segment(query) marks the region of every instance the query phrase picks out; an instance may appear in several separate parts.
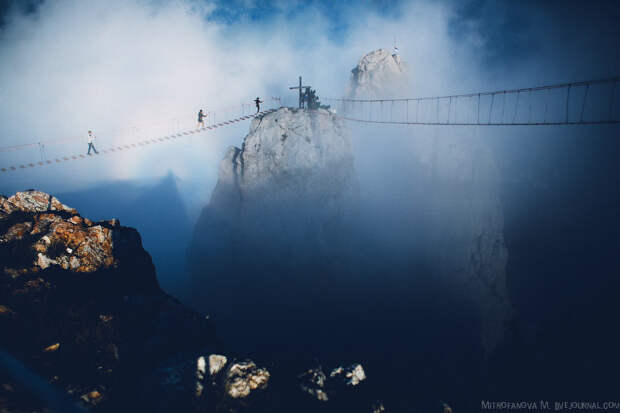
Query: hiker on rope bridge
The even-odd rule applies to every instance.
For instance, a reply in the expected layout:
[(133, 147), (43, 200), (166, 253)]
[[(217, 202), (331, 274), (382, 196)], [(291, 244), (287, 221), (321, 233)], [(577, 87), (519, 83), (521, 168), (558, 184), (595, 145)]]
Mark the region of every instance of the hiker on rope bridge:
[(262, 102), (258, 96), (254, 101), (256, 105), (257, 109), (257, 112), (255, 113), (259, 113), (260, 109), (260, 103), (263, 103), (263, 100)]
[(90, 154), (91, 149), (94, 150), (95, 154), (99, 154), (94, 145), (96, 139), (91, 130), (89, 130), (88, 133), (88, 150), (87, 155), (91, 155)]
[(203, 109), (200, 109), (198, 113), (198, 120), (197, 127), (203, 126), (202, 127), (204, 128), (205, 126), (204, 119), (207, 115), (204, 113)]

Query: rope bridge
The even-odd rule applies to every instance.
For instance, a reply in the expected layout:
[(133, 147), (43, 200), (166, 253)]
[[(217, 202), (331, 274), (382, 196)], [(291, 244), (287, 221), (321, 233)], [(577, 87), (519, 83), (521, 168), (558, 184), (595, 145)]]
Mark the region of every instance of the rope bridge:
[(369, 99), (323, 98), (329, 101), (343, 119), (364, 123), (387, 124), (423, 125), (486, 126), (521, 126), (615, 124), (620, 123), (620, 113), (616, 90), (620, 76), (610, 78), (517, 89), (444, 96), (392, 99)]
[[(378, 124), (474, 126), (530, 126), (620, 124), (620, 105), (617, 101), (617, 86), (620, 76), (611, 78), (516, 89), (443, 96), (393, 99), (370, 99), (324, 98), (338, 112), (338, 116), (346, 120), (363, 123)], [(211, 125), (195, 129), (179, 130), (179, 119), (172, 119), (177, 125), (174, 133), (157, 138), (126, 142), (100, 150), (101, 155), (113, 154), (181, 138), (190, 135), (221, 127), (252, 118), (262, 116), (275, 110), (271, 109), (254, 114), (250, 114), (215, 124), (215, 112), (211, 112), (209, 118)], [(45, 150), (46, 146), (86, 140), (83, 136), (4, 147), (0, 147), (0, 152), (7, 152), (38, 148), (41, 160), (0, 168), (1, 173), (89, 158), (98, 155), (67, 155), (48, 159)], [(241, 108), (242, 113), (252, 110), (250, 104), (243, 104)], [(225, 109), (238, 111), (238, 106)], [(280, 98), (272, 98), (276, 102), (281, 103)], [(134, 127), (125, 130), (138, 129)]]
[[(99, 154), (86, 155), (84, 154), (75, 154), (57, 157), (50, 159), (42, 159), (41, 161), (21, 164), (17, 165), (0, 168), (0, 172), (6, 172), (43, 166), (82, 159), (87, 159), (98, 156), (115, 154), (124, 151), (132, 149), (139, 149), (150, 145), (178, 139), (191, 135), (226, 126), (249, 119), (265, 115), (274, 111), (276, 109), (272, 109), (227, 120), (220, 123), (215, 123), (208, 126), (176, 132), (165, 136), (133, 142), (129, 142), (109, 147), (99, 151)], [(31, 147), (37, 147), (37, 143), (27, 144), (10, 147), (0, 148), (0, 151), (10, 151), (23, 149)], [(53, 141), (56, 143), (63, 143), (77, 139), (79, 138), (70, 138), (65, 140)], [(81, 137), (82, 142), (86, 139)]]

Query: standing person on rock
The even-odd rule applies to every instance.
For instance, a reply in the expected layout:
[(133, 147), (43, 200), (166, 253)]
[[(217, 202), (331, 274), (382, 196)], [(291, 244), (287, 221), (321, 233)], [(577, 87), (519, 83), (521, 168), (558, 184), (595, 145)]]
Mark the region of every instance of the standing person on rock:
[(90, 129), (88, 132), (88, 150), (87, 155), (90, 155), (91, 148), (93, 150), (95, 154), (98, 154), (98, 152), (95, 147), (94, 144), (96, 139), (94, 135)]
[(257, 111), (256, 113), (259, 113), (260, 111), (260, 104), (264, 102), (263, 101), (262, 102), (258, 96), (254, 101), (256, 105)]

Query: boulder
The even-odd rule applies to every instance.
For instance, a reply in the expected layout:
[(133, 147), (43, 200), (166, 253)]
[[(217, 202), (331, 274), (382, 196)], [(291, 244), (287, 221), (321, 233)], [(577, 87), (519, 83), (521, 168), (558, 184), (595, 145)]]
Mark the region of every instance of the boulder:
[(366, 375), (361, 364), (357, 363), (346, 367), (339, 366), (331, 370), (329, 377), (325, 374), (321, 366), (310, 369), (298, 376), (301, 389), (316, 399), (320, 401), (326, 402), (335, 396), (342, 398), (352, 388), (359, 385), (362, 381), (366, 380)]
[(270, 374), (265, 368), (257, 368), (256, 364), (249, 360), (240, 362), (232, 363), (225, 372), (224, 384), (227, 396), (234, 399), (248, 397), (252, 391), (266, 388), (269, 380)]
[(213, 354), (208, 357), (209, 366), (209, 374), (212, 376), (216, 375), (225, 366), (227, 362), (227, 360), (226, 356)]

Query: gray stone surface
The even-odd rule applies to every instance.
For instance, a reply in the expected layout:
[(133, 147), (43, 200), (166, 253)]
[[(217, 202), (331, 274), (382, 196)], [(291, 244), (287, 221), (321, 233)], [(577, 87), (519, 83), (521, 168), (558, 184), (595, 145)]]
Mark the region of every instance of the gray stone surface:
[(404, 93), (403, 86), (407, 86), (407, 77), (408, 65), (402, 60), (400, 55), (392, 53), (385, 49), (378, 49), (367, 54), (361, 57), (356, 67), (352, 70), (351, 81), (347, 93), (347, 97), (357, 99), (368, 99), (399, 96)]

